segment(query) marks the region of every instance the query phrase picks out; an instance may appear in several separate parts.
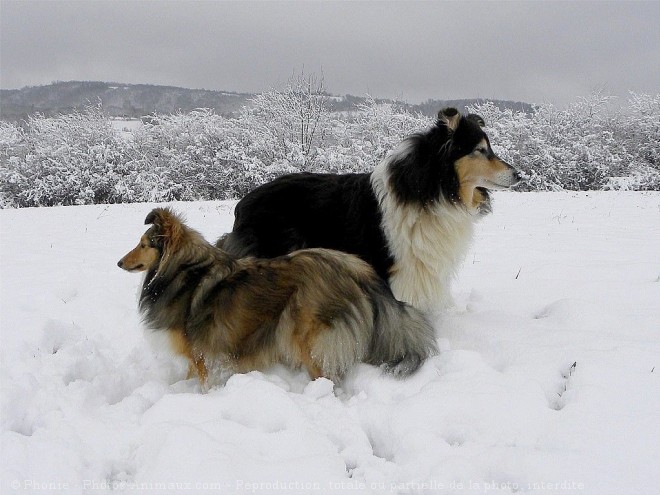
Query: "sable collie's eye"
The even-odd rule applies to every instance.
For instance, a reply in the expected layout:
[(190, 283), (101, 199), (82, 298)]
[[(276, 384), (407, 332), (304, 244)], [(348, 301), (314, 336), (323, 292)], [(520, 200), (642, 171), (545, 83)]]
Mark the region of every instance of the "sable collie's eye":
[(475, 155), (476, 154), (480, 154), (487, 155), (487, 149), (482, 147), (480, 147), (474, 150)]

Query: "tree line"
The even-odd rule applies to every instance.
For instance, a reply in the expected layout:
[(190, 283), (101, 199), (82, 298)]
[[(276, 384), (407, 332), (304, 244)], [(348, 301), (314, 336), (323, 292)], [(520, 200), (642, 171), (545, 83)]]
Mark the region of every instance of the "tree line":
[[(235, 117), (223, 117), (205, 108), (186, 113), (150, 116), (127, 137), (117, 130), (101, 106), (91, 105), (82, 110), (55, 117), (33, 115), (21, 124), (0, 122), (0, 207), (13, 207), (240, 198), (251, 189), (282, 174), (301, 171), (346, 173), (370, 171), (403, 138), (432, 124), (432, 119), (390, 102), (379, 102), (369, 98), (348, 112), (332, 112), (320, 77), (300, 75), (291, 78), (284, 89), (267, 91), (254, 97)], [(560, 109), (550, 104), (536, 106), (532, 112), (502, 109), (487, 101), (469, 109), (483, 117), (495, 152), (524, 172), (526, 179), (517, 190), (660, 190), (660, 95), (630, 93), (627, 103), (615, 108), (611, 97), (599, 91)]]

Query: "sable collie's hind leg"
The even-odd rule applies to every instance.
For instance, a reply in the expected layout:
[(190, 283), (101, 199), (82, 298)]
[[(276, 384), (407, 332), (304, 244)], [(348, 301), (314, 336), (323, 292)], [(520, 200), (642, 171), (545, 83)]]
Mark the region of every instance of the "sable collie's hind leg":
[(328, 326), (321, 323), (311, 309), (303, 304), (296, 313), (296, 321), (291, 346), (297, 350), (297, 355), (303, 368), (307, 371), (312, 380), (322, 377), (333, 379), (338, 377), (329, 376), (323, 365), (323, 353), (314, 352), (314, 347), (318, 336), (330, 330)]
[(311, 350), (306, 349), (301, 352), (301, 359), (303, 363), (304, 368), (306, 369), (312, 380), (325, 376), (320, 366), (316, 364), (311, 356)]
[(170, 339), (174, 352), (187, 358), (189, 362), (189, 366), (186, 379), (189, 379), (196, 375), (203, 387), (206, 383), (208, 373), (203, 355), (195, 355), (188, 339), (184, 332), (181, 330), (170, 330)]
[(324, 377), (338, 384), (342, 381), (347, 371), (363, 359), (366, 349), (366, 340), (361, 334), (364, 330), (358, 320), (354, 320), (351, 325), (344, 322), (336, 322), (332, 325), (324, 328), (308, 340), (307, 352), (303, 354), (303, 363), (312, 378)]

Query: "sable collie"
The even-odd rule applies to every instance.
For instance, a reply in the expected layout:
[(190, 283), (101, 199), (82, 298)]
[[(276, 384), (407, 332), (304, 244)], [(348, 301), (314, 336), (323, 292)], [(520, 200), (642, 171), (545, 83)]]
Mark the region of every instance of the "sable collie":
[(434, 331), (421, 312), (395, 299), (387, 285), (368, 264), (353, 255), (322, 249), (303, 250), (273, 259), (234, 258), (205, 241), (199, 233), (183, 224), (180, 218), (170, 209), (156, 208), (147, 217), (144, 224), (153, 224), (142, 237), (138, 245), (118, 262), (118, 266), (130, 272), (146, 271), (138, 305), (149, 328), (169, 331), (175, 351), (190, 359), (189, 377), (197, 373), (202, 384), (206, 381), (208, 364), (212, 363), (235, 372), (262, 369), (279, 362), (306, 369), (312, 378), (323, 376), (338, 381), (350, 367), (359, 362), (381, 365), (396, 376), (404, 376), (414, 372), (427, 357), (437, 352)]
[(485, 124), (482, 118), (473, 114), (462, 116), (454, 107), (439, 111), (437, 122), (429, 129), (407, 137), (370, 173), (341, 175), (302, 173), (283, 176), (250, 192), (236, 205), (233, 231), (218, 240), (217, 245), (236, 256), (275, 257), (301, 248), (323, 247), (355, 254), (372, 265), (379, 276), (388, 282), (395, 297), (425, 311), (438, 310), (451, 305), (450, 282), (465, 256), (473, 235), (473, 225), (479, 217), (491, 211), (489, 190), (509, 188), (520, 180), (518, 172), (493, 153), (488, 137), (482, 129)]

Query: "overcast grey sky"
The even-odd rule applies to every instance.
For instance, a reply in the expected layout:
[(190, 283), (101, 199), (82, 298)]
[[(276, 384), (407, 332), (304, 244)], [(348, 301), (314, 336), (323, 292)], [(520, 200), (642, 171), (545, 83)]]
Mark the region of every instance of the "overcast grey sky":
[(326, 89), (332, 93), (397, 97), (416, 103), (429, 98), (442, 99), (482, 97), (563, 104), (600, 87), (624, 98), (628, 90), (657, 93), (660, 89), (660, 2), (329, 2), (55, 1), (48, 2), (0, 0), (0, 86), (4, 89), (43, 84), (58, 80), (98, 80), (129, 83), (149, 83), (208, 89), (253, 92), (283, 85), (294, 71), (324, 72)]

